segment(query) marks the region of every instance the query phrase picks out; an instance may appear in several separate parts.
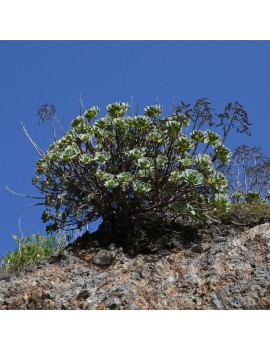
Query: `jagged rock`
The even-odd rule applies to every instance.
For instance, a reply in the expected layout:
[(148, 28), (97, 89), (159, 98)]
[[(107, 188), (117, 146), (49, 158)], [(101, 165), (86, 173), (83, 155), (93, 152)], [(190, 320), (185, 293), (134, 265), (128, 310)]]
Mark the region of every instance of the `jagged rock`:
[(95, 255), (93, 259), (93, 263), (100, 266), (106, 266), (111, 264), (114, 258), (113, 252), (105, 250), (101, 250)]
[(207, 309), (270, 309), (270, 223), (266, 223), (246, 231), (241, 231), (222, 225), (217, 225), (207, 230), (201, 230), (195, 241), (189, 243), (179, 240), (177, 245), (154, 253), (142, 253), (132, 257), (113, 245), (106, 246), (108, 250), (98, 247), (97, 243), (93, 246), (87, 244), (87, 236), (84, 237), (83, 245), (69, 245), (62, 255), (44, 263), (37, 268), (32, 267), (26, 271), (16, 275), (11, 275), (0, 269), (0, 309), (102, 309), (194, 309), (198, 310)]
[(2, 268), (0, 266), (0, 281), (2, 280), (9, 281), (11, 276), (11, 274), (6, 271)]

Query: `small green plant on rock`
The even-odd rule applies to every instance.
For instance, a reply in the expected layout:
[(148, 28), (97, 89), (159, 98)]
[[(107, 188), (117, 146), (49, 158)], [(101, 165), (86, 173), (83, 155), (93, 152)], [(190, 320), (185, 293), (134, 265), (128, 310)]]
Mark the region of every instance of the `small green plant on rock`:
[(18, 272), (22, 270), (31, 264), (35, 265), (39, 262), (49, 257), (56, 256), (63, 250), (66, 245), (66, 241), (64, 237), (59, 234), (56, 237), (52, 236), (43, 236), (38, 233), (28, 237), (22, 237), (20, 240), (17, 235), (14, 234), (13, 237), (17, 243), (16, 249), (12, 252), (8, 251), (4, 257), (2, 257), (2, 267), (10, 272)]
[(227, 213), (222, 213), (221, 218), (226, 223), (230, 223), (242, 226), (247, 226), (251, 227), (265, 222), (270, 220), (270, 207), (268, 203), (244, 202), (237, 203), (232, 203), (230, 208)]

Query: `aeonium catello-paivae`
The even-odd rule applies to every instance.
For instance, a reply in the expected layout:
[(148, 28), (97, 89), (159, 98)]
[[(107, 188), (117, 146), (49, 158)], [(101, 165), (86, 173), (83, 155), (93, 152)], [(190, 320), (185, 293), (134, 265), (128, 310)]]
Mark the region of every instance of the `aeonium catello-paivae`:
[(110, 223), (117, 222), (132, 229), (132, 223), (138, 224), (145, 215), (154, 212), (161, 212), (167, 209), (175, 210), (175, 217), (179, 211), (196, 218), (216, 207), (226, 209), (229, 204), (226, 178), (216, 168), (217, 163), (228, 163), (231, 153), (221, 142), (219, 135), (212, 131), (193, 130), (187, 133), (191, 122), (186, 114), (175, 114), (168, 116), (162, 116), (163, 110), (160, 105), (149, 106), (144, 109), (144, 115), (128, 116), (129, 104), (121, 102), (107, 105), (107, 112), (105, 116), (98, 118), (100, 110), (97, 106), (92, 107), (72, 121), (70, 130), (60, 139), (52, 144), (44, 156), (37, 163), (36, 174), (32, 181), (44, 196), (46, 209), (42, 218), (44, 222), (48, 222), (47, 231), (51, 232), (60, 228), (77, 229), (99, 218)]

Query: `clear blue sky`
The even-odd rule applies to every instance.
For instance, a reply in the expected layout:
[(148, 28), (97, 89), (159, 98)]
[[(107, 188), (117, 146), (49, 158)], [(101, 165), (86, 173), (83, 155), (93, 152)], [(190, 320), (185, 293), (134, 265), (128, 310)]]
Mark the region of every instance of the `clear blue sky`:
[(71, 121), (79, 112), (79, 98), (81, 93), (86, 108), (98, 104), (104, 111), (107, 104), (118, 101), (130, 101), (133, 96), (134, 105), (138, 105), (141, 112), (145, 106), (159, 102), (169, 114), (173, 99), (177, 103), (183, 101), (191, 104), (201, 97), (208, 97), (220, 113), (228, 102), (237, 100), (244, 105), (250, 116), (252, 136), (249, 138), (238, 135), (228, 141), (227, 146), (233, 148), (240, 144), (261, 145), (265, 153), (270, 155), (269, 133), (270, 129), (270, 114), (269, 110), (270, 90), (270, 41), (105, 41), (0, 41), (0, 94), (1, 131), (0, 216), (0, 258), (5, 251), (14, 249), (15, 243), (11, 236), (19, 231), (18, 223), (20, 217), (22, 229), (27, 236), (36, 231), (44, 233), (44, 227), (40, 218), (43, 208), (29, 208), (34, 201), (12, 195), (5, 190), (6, 184), (17, 192), (29, 194), (37, 194), (31, 183), (38, 157), (23, 133), (20, 121), (24, 123), (34, 139), (45, 150), (53, 140), (49, 124), (38, 125), (37, 111), (40, 105), (47, 103), (56, 105), (57, 117), (67, 129)]

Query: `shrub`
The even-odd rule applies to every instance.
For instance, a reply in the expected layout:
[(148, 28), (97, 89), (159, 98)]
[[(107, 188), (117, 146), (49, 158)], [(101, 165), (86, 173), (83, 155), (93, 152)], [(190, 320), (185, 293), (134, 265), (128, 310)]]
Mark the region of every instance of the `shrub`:
[[(72, 121), (70, 130), (64, 133), (63, 137), (57, 141), (54, 120), (61, 126), (55, 115), (55, 109), (53, 105), (44, 104), (39, 111), (40, 121), (50, 120), (53, 129), (54, 141), (45, 154), (33, 140), (24, 127), (25, 132), (31, 143), (40, 156), (36, 169), (36, 175), (32, 181), (42, 194), (43, 204), (46, 208), (42, 215), (43, 222), (47, 223), (46, 230), (48, 234), (61, 229), (67, 230), (70, 235), (75, 231), (100, 218), (108, 240), (126, 245), (139, 233), (143, 233), (142, 225), (151, 220), (159, 230), (167, 215), (174, 221), (184, 218), (203, 223), (207, 217), (227, 210), (230, 204), (228, 197), (228, 186), (226, 178), (219, 170), (221, 166), (228, 163), (231, 155), (230, 150), (223, 145), (232, 129), (249, 134), (247, 113), (238, 102), (228, 104), (223, 114), (216, 114), (210, 103), (204, 98), (198, 100), (192, 107), (183, 103), (174, 109), (172, 115), (161, 117), (163, 110), (160, 105), (149, 106), (144, 109), (144, 115), (127, 116), (129, 104), (119, 102), (107, 106), (107, 114), (101, 118), (96, 118), (101, 109), (95, 106), (83, 112)], [(201, 129), (208, 127), (221, 127), (221, 135), (212, 130)]]
[[(206, 125), (213, 126), (213, 110), (205, 99), (199, 99), (193, 109), (182, 103), (171, 116), (161, 117), (163, 111), (160, 105), (149, 106), (145, 108), (144, 115), (127, 116), (129, 104), (119, 102), (107, 106), (107, 114), (101, 118), (96, 118), (100, 110), (96, 105), (89, 109), (72, 121), (70, 129), (60, 140), (53, 142), (44, 155), (36, 145), (32, 143), (42, 157), (37, 163), (36, 172), (33, 183), (44, 196), (45, 210), (41, 218), (47, 225), (46, 229), (48, 233), (61, 229), (75, 230), (81, 228), (89, 223), (101, 218), (111, 240), (126, 244), (140, 231), (141, 223), (154, 217), (158, 227), (168, 211), (173, 218), (183, 215), (202, 221), (207, 214), (220, 210), (227, 210), (229, 205), (227, 180), (223, 174), (217, 170), (217, 166), (228, 163), (231, 155), (230, 150), (223, 144), (230, 130), (237, 126), (240, 132), (246, 131), (248, 122), (242, 106), (238, 103), (227, 105), (224, 114), (217, 115), (219, 119), (217, 126), (222, 126), (223, 137), (211, 130), (201, 130)], [(232, 117), (228, 116), (232, 110)]]
[(8, 251), (4, 257), (2, 257), (2, 267), (6, 269), (11, 272), (18, 272), (22, 270), (26, 267), (31, 264), (36, 264), (46, 258), (58, 255), (60, 251), (62, 251), (66, 245), (65, 239), (58, 233), (57, 237), (51, 236), (48, 237), (39, 235), (38, 233), (31, 236), (27, 237), (18, 238), (17, 235), (13, 235), (13, 238), (17, 241), (17, 245), (16, 249), (12, 252)]
[(230, 163), (222, 168), (222, 172), (226, 175), (229, 183), (229, 193), (234, 202), (240, 202), (267, 203), (267, 199), (269, 198), (270, 180), (270, 159), (262, 152), (261, 147), (255, 146), (251, 147), (246, 145), (238, 146), (232, 155)]
[(243, 225), (252, 227), (253, 226), (270, 220), (270, 208), (269, 204), (265, 203), (247, 202), (241, 202), (237, 203), (232, 203), (229, 210), (226, 214), (222, 213), (221, 218), (226, 223), (232, 223), (238, 225)]

